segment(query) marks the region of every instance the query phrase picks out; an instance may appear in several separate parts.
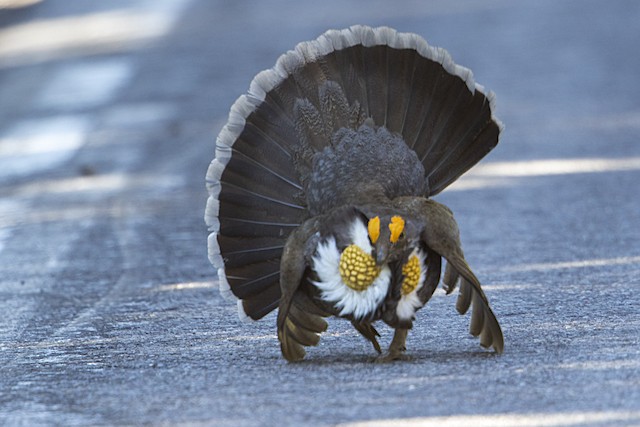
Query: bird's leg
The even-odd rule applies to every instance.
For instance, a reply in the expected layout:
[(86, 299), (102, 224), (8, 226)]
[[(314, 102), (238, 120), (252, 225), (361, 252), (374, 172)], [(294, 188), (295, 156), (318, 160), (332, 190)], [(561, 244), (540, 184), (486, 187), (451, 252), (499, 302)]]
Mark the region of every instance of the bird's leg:
[(381, 355), (382, 351), (376, 337), (380, 336), (376, 329), (371, 324), (366, 322), (360, 323), (352, 320), (352, 324), (360, 334), (370, 341), (376, 351)]
[(389, 354), (395, 356), (401, 356), (406, 350), (406, 340), (408, 333), (408, 329), (402, 328), (396, 328), (394, 334), (392, 341), (389, 347)]
[(407, 360), (410, 358), (405, 354), (406, 348), (406, 340), (408, 333), (408, 329), (402, 328), (395, 329), (393, 338), (388, 350), (385, 354), (378, 356), (375, 360), (375, 362), (380, 363), (384, 363), (396, 360)]

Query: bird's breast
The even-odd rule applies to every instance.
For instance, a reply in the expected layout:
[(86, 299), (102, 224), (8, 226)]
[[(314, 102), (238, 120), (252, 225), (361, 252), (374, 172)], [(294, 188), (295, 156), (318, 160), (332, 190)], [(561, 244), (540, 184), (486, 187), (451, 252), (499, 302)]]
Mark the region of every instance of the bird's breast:
[(372, 316), (378, 309), (386, 297), (391, 281), (391, 272), (388, 266), (377, 267), (371, 254), (355, 244), (348, 246), (342, 251), (338, 248), (335, 238), (330, 237), (320, 243), (312, 260), (312, 267), (318, 279), (312, 282), (320, 292), (320, 297), (328, 303), (334, 306), (341, 316), (351, 316), (357, 319), (362, 319)]
[(407, 262), (403, 265), (402, 270), (403, 279), (401, 285), (400, 299), (396, 308), (396, 313), (399, 319), (406, 321), (413, 320), (416, 311), (424, 305), (418, 294), (419, 291), (423, 286), (426, 279), (426, 254), (420, 249), (414, 249), (409, 257)]

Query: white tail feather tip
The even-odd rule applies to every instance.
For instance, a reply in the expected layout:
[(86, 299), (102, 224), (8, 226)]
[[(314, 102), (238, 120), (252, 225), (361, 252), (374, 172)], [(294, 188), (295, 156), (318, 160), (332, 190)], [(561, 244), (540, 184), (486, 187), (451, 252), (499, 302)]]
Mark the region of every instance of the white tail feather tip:
[(211, 232), (208, 237), (208, 256), (209, 260), (214, 267), (220, 269), (224, 269), (224, 262), (217, 239), (219, 233), (215, 232)]
[(218, 216), (219, 214), (219, 199), (212, 197), (208, 197), (205, 212), (205, 222), (208, 227), (210, 231), (218, 232), (220, 224)]
[(219, 284), (219, 290), (221, 294), (226, 300), (233, 301), (237, 300), (237, 299), (232, 292), (229, 284), (226, 277), (226, 274), (223, 268), (217, 270), (218, 274)]
[(251, 323), (255, 322), (252, 318), (248, 316), (244, 310), (243, 303), (242, 305), (242, 300), (238, 300), (237, 302), (238, 314), (239, 318), (242, 322)]

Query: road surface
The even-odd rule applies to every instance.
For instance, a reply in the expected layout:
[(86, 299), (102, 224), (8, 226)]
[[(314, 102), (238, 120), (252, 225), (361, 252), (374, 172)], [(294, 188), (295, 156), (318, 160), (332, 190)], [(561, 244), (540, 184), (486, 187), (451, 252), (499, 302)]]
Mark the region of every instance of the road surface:
[[(400, 425), (449, 426), (640, 426), (640, 108), (639, 3), (635, 1), (537, 0), (354, 2), (235, 2), (187, 0), (73, 2), (46, 0), (32, 6), (0, 12), (0, 425), (171, 425), (260, 426), (264, 425), (357, 426)], [(498, 94), (498, 115), (506, 125), (500, 144), (478, 167), (437, 198), (456, 212), (468, 260), (482, 281), (505, 334), (505, 353), (498, 357), (481, 349), (467, 331), (469, 318), (455, 314), (455, 297), (440, 291), (420, 314), (408, 341), (411, 362), (372, 365), (372, 349), (345, 321), (335, 321), (303, 363), (287, 364), (280, 356), (273, 315), (252, 325), (239, 322), (235, 305), (221, 298), (206, 249), (204, 174), (214, 151), (214, 141), (235, 98), (245, 91), (254, 74), (273, 65), (281, 53), (330, 29), (356, 24), (387, 25), (422, 35), (433, 45), (446, 47), (457, 62), (473, 69), (477, 81)], [(389, 342), (391, 331), (381, 326), (382, 341)]]

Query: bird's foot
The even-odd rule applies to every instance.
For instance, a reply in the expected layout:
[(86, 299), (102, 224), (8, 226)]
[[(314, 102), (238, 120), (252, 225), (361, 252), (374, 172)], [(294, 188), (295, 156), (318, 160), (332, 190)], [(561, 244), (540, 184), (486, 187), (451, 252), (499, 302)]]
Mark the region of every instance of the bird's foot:
[(376, 363), (387, 363), (393, 361), (399, 360), (406, 361), (411, 359), (406, 353), (406, 338), (408, 333), (408, 329), (400, 328), (396, 328), (394, 334), (394, 336), (387, 352), (377, 357), (374, 361)]
[(394, 341), (389, 348), (385, 353), (378, 356), (374, 361), (376, 363), (386, 363), (398, 360), (403, 361), (407, 361), (411, 359), (406, 353), (406, 348), (404, 344)]
[(403, 351), (389, 351), (376, 357), (373, 361), (375, 363), (387, 363), (395, 361), (408, 361), (412, 358), (407, 354)]

